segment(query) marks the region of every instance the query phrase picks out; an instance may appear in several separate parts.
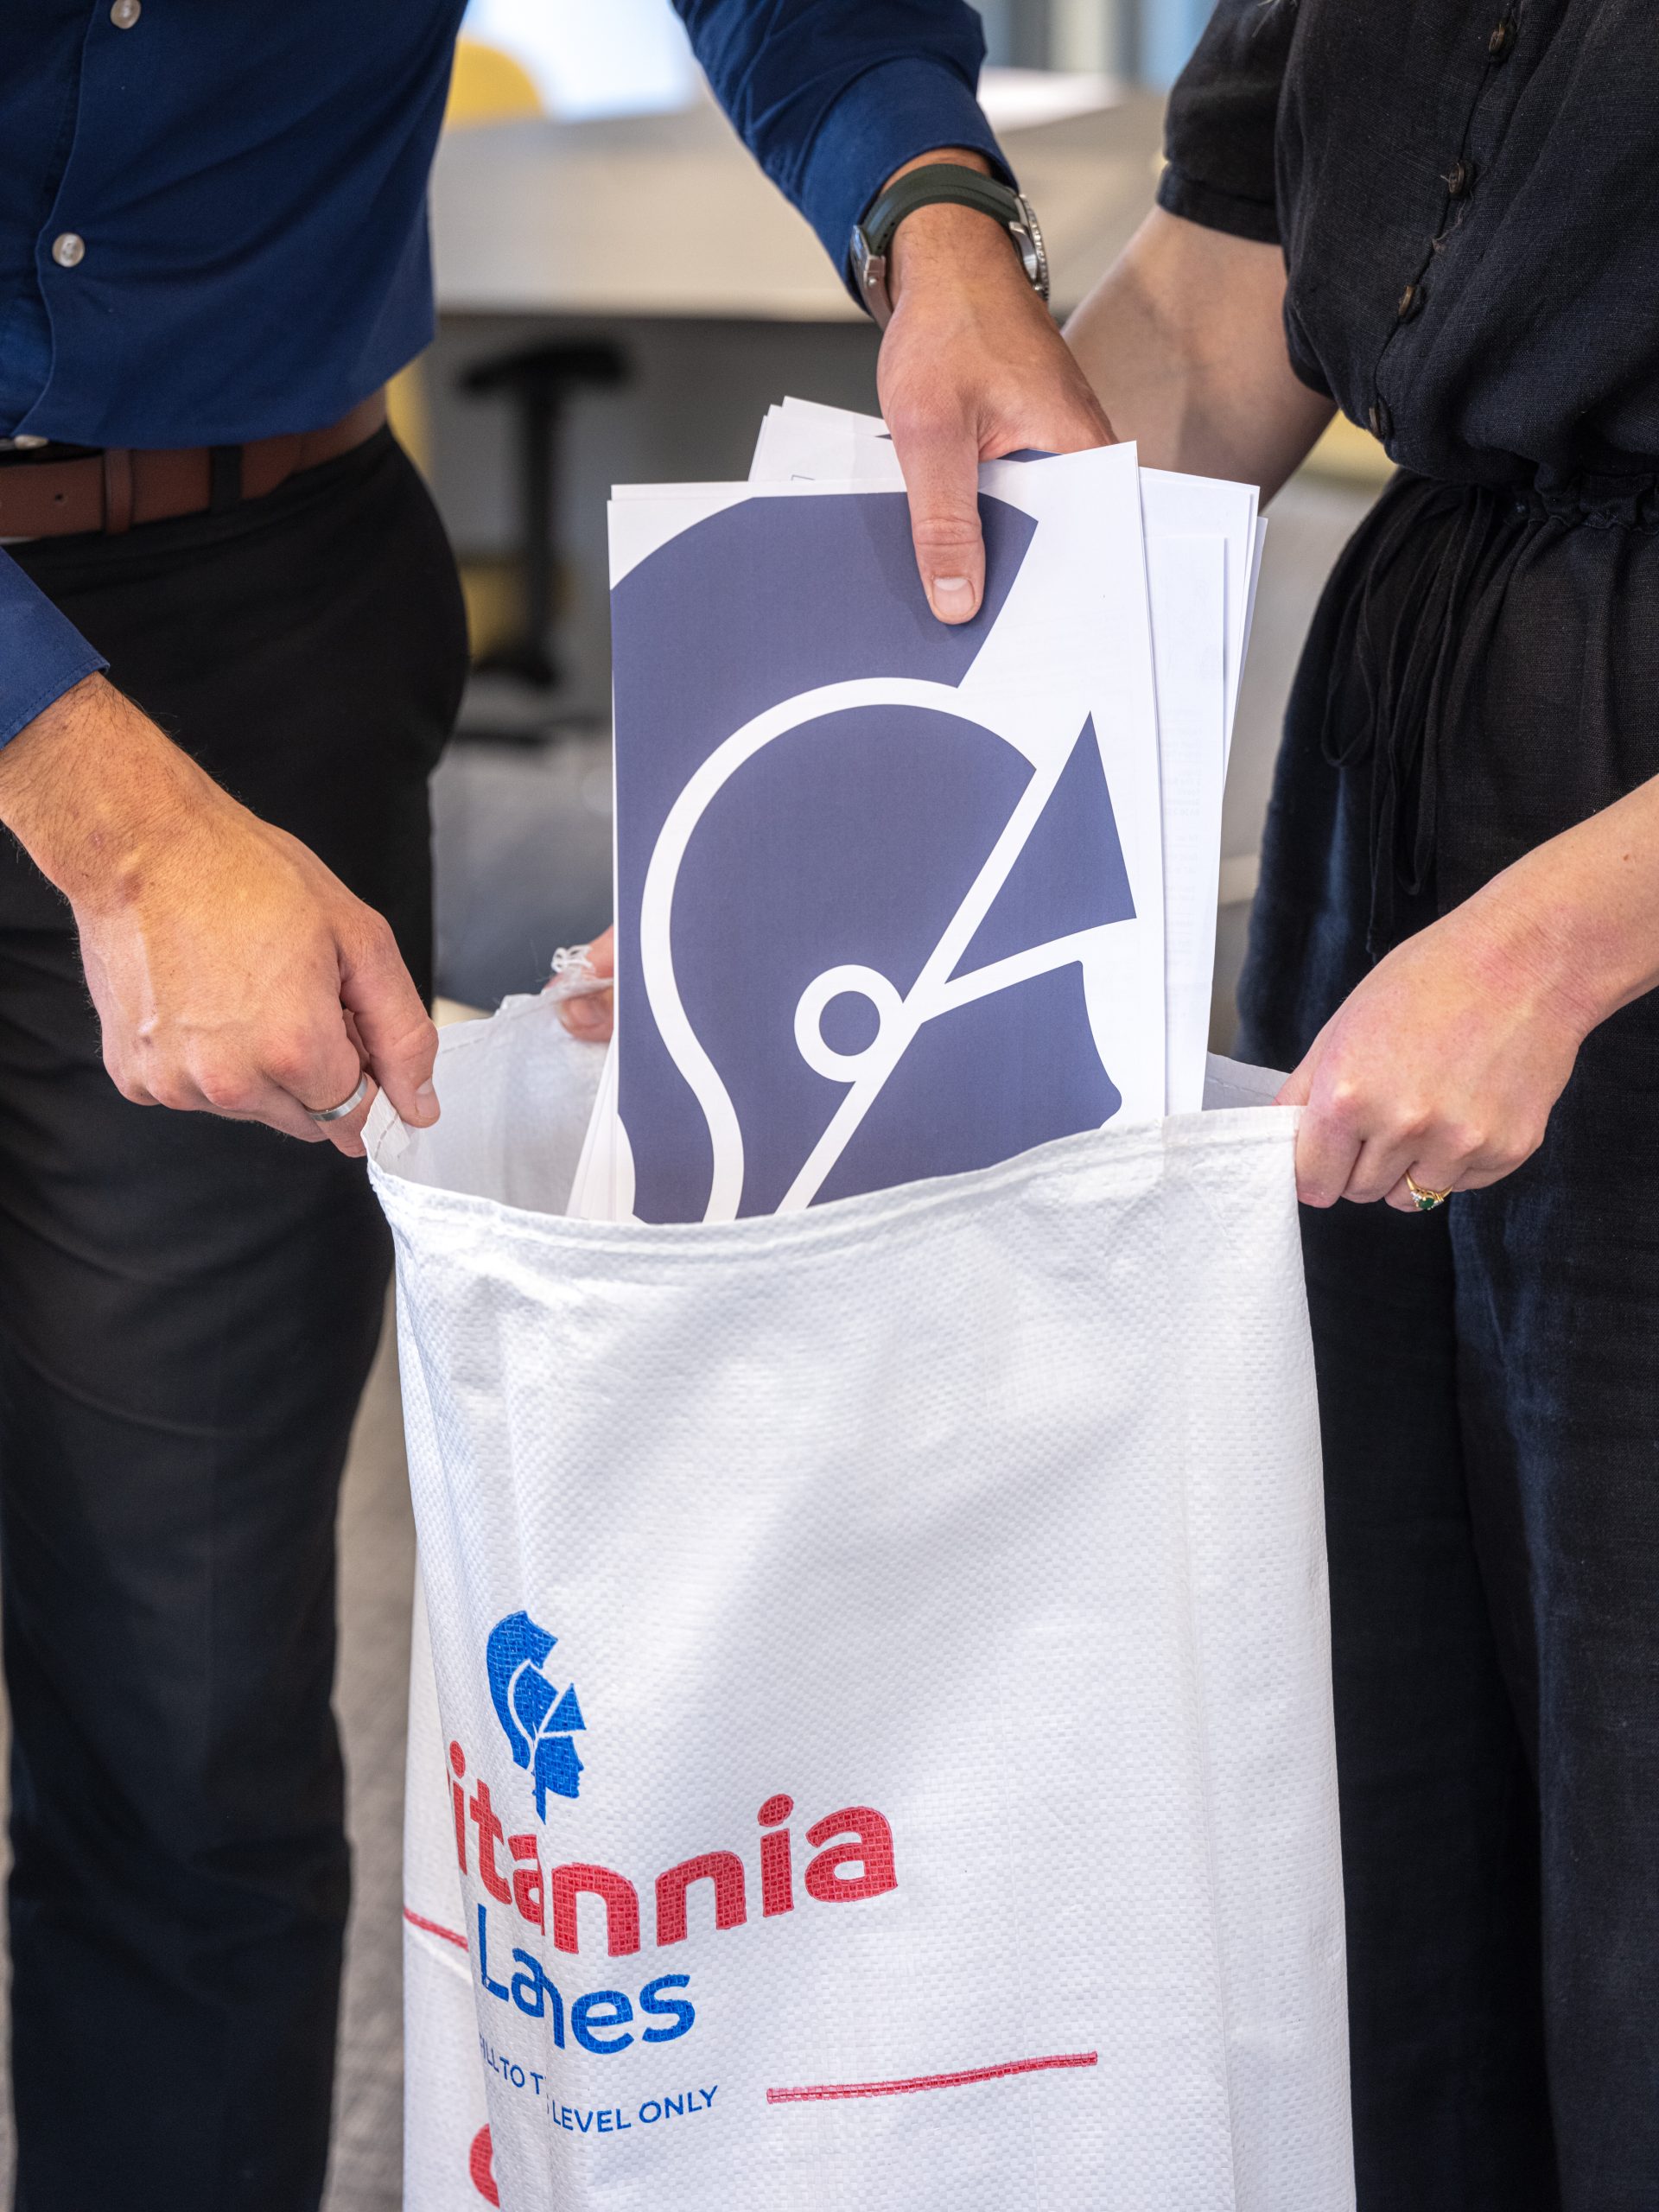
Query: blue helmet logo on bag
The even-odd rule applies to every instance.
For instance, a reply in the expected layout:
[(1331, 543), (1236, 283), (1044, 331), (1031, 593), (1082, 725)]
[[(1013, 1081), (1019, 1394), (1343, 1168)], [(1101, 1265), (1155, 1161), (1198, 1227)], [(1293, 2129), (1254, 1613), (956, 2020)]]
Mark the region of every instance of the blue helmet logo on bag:
[(573, 1684), (560, 1693), (541, 1669), (557, 1640), (521, 1610), (499, 1620), (487, 1638), (486, 1660), (492, 1700), (516, 1765), (530, 1771), (536, 1794), (537, 1818), (545, 1820), (548, 1793), (574, 1800), (578, 1797), (583, 1764), (573, 1743), (574, 1733), (586, 1729)]

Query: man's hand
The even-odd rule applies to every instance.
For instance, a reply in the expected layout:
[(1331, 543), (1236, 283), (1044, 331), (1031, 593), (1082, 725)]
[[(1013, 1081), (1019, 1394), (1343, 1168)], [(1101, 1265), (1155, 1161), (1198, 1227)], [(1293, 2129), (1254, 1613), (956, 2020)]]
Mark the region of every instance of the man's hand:
[(88, 983), (102, 1026), (105, 1066), (128, 1100), (259, 1121), (307, 1141), (329, 1141), (347, 1155), (362, 1155), (360, 1131), (373, 1095), (343, 1122), (318, 1126), (306, 1114), (344, 1101), (366, 1071), (407, 1122), (429, 1125), (439, 1112), (430, 1080), (437, 1036), (384, 919), (358, 899), (303, 844), (244, 809), (102, 677), (89, 677), (0, 748), (0, 816), (73, 906)]
[[(984, 556), (976, 504), (978, 462), (1027, 448), (1058, 454), (1112, 442), (1111, 424), (1041, 301), (1030, 285), (1008, 234), (992, 218), (961, 206), (938, 203), (918, 209), (899, 224), (889, 254), (889, 289), (895, 306), (880, 347), (878, 377), (881, 406), (907, 487), (917, 562), (934, 613), (945, 623), (961, 623), (977, 613), (983, 592)], [(945, 149), (906, 168), (941, 161), (988, 169), (978, 154)]]

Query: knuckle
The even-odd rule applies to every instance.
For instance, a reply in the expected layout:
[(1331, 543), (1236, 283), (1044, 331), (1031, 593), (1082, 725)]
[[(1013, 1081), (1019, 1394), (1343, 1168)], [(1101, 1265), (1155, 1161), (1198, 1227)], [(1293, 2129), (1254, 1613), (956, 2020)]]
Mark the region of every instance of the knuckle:
[(354, 910), (342, 927), (342, 933), (358, 958), (368, 965), (378, 966), (399, 960), (396, 941), (391, 925), (378, 911), (359, 902), (354, 902)]
[(305, 1040), (292, 1035), (277, 1038), (268, 1046), (263, 1056), (270, 1077), (283, 1089), (295, 1094), (312, 1078), (316, 1057)]
[(394, 1034), (390, 1048), (391, 1056), (396, 1059), (412, 1062), (430, 1058), (435, 1054), (438, 1042), (438, 1030), (429, 1016), (423, 1015)]
[(1479, 1155), (1479, 1165), (1495, 1170), (1501, 1175), (1509, 1173), (1523, 1164), (1540, 1147), (1544, 1132), (1541, 1128), (1535, 1133), (1529, 1129), (1516, 1131), (1503, 1141), (1485, 1147)]
[(918, 551), (925, 554), (956, 553), (978, 546), (977, 515), (969, 512), (953, 515), (941, 512), (931, 512), (912, 516), (912, 536)]
[(124, 1055), (106, 1042), (102, 1055), (104, 1067), (111, 1082), (123, 1097), (134, 1103), (148, 1103), (150, 1094), (135, 1071), (129, 1065)]
[(883, 416), (893, 438), (903, 436), (913, 444), (947, 445), (967, 435), (947, 391), (932, 385), (917, 361), (890, 363), (882, 385)]
[(1438, 1140), (1435, 1149), (1451, 1160), (1464, 1160), (1480, 1155), (1488, 1148), (1485, 1133), (1478, 1124), (1465, 1118), (1458, 1118), (1448, 1122), (1436, 1134)]
[(194, 1086), (209, 1107), (226, 1113), (245, 1111), (252, 1102), (256, 1087), (250, 1071), (242, 1064), (232, 1061), (219, 1061), (208, 1064), (197, 1071)]
[(1364, 1097), (1358, 1085), (1349, 1080), (1339, 1078), (1330, 1085), (1318, 1108), (1319, 1117), (1344, 1137), (1358, 1134), (1366, 1116)]

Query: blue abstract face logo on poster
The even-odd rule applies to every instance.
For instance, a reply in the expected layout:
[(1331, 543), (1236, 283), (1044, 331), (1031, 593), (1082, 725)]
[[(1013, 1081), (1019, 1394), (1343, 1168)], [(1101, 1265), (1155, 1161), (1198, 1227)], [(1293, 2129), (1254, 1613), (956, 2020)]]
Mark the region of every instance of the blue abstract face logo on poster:
[[(1011, 507), (982, 502), (988, 570), (982, 615), (952, 630), (935, 622), (918, 594), (903, 499), (885, 494), (820, 502), (757, 501), (713, 518), (654, 555), (616, 590), (620, 1106), (639, 1217), (667, 1222), (771, 1212), (993, 1162), (1110, 1119), (1122, 1102), (1100, 1049), (1117, 993), (1111, 934), (1136, 914), (1095, 722), (1084, 711), (1046, 727), (998, 675), (993, 635), (1012, 584), (1031, 555), (1032, 523)], [(767, 653), (714, 649), (766, 625)]]
[(537, 1818), (545, 1820), (548, 1793), (573, 1800), (578, 1797), (583, 1765), (572, 1738), (586, 1728), (573, 1683), (560, 1692), (542, 1670), (557, 1640), (521, 1610), (499, 1621), (486, 1642), (486, 1662), (493, 1703), (516, 1765), (530, 1771), (536, 1795)]

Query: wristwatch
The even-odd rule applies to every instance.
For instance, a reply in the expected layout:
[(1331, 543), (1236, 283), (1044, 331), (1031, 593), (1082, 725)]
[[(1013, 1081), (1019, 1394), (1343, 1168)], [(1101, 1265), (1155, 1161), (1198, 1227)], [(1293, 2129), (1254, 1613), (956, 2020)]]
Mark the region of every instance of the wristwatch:
[(880, 194), (852, 231), (850, 258), (859, 297), (879, 327), (885, 328), (893, 310), (888, 288), (888, 253), (893, 234), (902, 219), (925, 205), (940, 203), (961, 204), (987, 214), (1007, 229), (1031, 284), (1046, 302), (1050, 296), (1049, 267), (1042, 235), (1031, 204), (1017, 190), (964, 165), (930, 163), (906, 173)]

